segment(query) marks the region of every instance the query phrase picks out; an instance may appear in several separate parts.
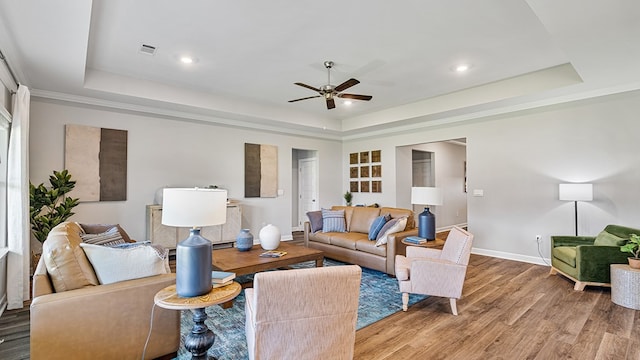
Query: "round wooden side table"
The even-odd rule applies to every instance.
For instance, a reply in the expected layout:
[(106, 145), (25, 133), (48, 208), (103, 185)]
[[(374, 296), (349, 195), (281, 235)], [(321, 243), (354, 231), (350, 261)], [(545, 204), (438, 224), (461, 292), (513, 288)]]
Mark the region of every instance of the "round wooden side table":
[(215, 338), (215, 334), (206, 326), (205, 321), (208, 318), (205, 310), (206, 307), (227, 302), (233, 299), (241, 292), (241, 285), (235, 281), (230, 284), (222, 287), (214, 288), (208, 293), (197, 297), (178, 297), (175, 284), (167, 287), (159, 291), (154, 297), (154, 301), (157, 306), (167, 309), (176, 310), (191, 310), (193, 315), (194, 326), (189, 334), (185, 337), (185, 347), (192, 355), (192, 359), (208, 359), (207, 352), (209, 348), (213, 345)]
[(621, 264), (610, 264), (611, 286), (611, 299), (613, 303), (632, 309), (640, 310), (640, 270), (631, 268), (629, 265)]
[(445, 241), (441, 239), (437, 239), (430, 241), (425, 242), (421, 244), (417, 244), (406, 241), (404, 238), (400, 241), (404, 244), (408, 246), (415, 246), (420, 247), (435, 248), (442, 247), (445, 243)]

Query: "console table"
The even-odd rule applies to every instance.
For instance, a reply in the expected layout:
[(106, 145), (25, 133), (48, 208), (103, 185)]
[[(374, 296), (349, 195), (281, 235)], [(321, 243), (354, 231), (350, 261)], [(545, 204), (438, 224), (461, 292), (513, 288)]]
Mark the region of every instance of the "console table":
[(215, 340), (215, 334), (209, 329), (205, 323), (207, 316), (205, 309), (206, 307), (228, 302), (235, 298), (241, 291), (241, 286), (236, 281), (230, 284), (222, 287), (214, 288), (207, 294), (195, 297), (178, 297), (175, 284), (167, 287), (161, 290), (155, 295), (154, 300), (155, 304), (160, 307), (173, 310), (192, 310), (194, 324), (190, 333), (186, 337), (184, 341), (184, 346), (192, 355), (192, 359), (208, 359), (207, 351), (213, 344)]
[[(151, 243), (160, 245), (173, 251), (176, 249), (177, 243), (187, 238), (189, 235), (190, 228), (181, 228), (162, 225), (162, 205), (147, 205), (147, 238)], [(212, 242), (213, 245), (229, 244), (234, 242), (241, 228), (241, 207), (237, 204), (227, 205), (226, 224), (202, 227), (201, 232), (202, 236)]]

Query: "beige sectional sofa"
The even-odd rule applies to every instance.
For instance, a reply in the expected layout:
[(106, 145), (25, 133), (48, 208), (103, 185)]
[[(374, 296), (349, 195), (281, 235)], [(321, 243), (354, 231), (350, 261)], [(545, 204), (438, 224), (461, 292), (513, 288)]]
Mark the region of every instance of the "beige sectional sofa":
[[(345, 210), (346, 232), (324, 232), (320, 230), (312, 233), (310, 221), (305, 222), (304, 231), (305, 246), (324, 251), (326, 257), (345, 262), (381, 271), (391, 275), (395, 275), (395, 256), (399, 249), (405, 249), (400, 242), (406, 236), (416, 235), (414, 215), (412, 210), (388, 207), (359, 207), (333, 206), (331, 210)], [(387, 237), (387, 243), (376, 247), (376, 241), (369, 240), (368, 235), (372, 224), (376, 218), (389, 213), (392, 219), (407, 217), (406, 227), (401, 231), (391, 234)]]

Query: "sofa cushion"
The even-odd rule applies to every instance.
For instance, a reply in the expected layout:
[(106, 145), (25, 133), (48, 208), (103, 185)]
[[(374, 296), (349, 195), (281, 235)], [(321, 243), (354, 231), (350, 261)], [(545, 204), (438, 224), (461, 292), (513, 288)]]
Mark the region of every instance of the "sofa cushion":
[(311, 228), (311, 232), (314, 233), (319, 231), (322, 230), (323, 222), (322, 211), (320, 210), (316, 210), (318, 211), (311, 211), (306, 213), (307, 216), (309, 220)]
[(553, 248), (552, 252), (552, 256), (557, 259), (574, 268), (576, 267), (576, 247), (560, 246)]
[(331, 236), (334, 233), (324, 233), (320, 231), (316, 233), (311, 233), (308, 235), (310, 241), (323, 243), (328, 244), (330, 244), (330, 240)]
[(388, 235), (402, 231), (405, 229), (407, 221), (407, 217), (400, 217), (402, 218), (392, 219), (385, 224), (379, 233), (376, 242), (376, 246), (380, 246), (387, 243), (387, 239)]
[(168, 249), (161, 248), (144, 243), (136, 244), (137, 243), (127, 244), (122, 247), (110, 247), (84, 243), (79, 244), (86, 254), (94, 269), (100, 284), (108, 284), (133, 279), (162, 274), (170, 273), (168, 258)]
[(348, 231), (361, 233), (368, 234), (372, 223), (380, 214), (379, 208), (365, 207), (354, 207), (353, 212), (349, 226)]
[(600, 246), (621, 246), (625, 244), (628, 239), (622, 238), (603, 230), (596, 237), (594, 241), (593, 245)]
[(368, 253), (379, 256), (385, 257), (387, 252), (386, 245), (376, 246), (375, 242), (368, 239), (358, 239), (355, 244), (356, 250)]
[(42, 255), (55, 292), (62, 292), (99, 284), (98, 280), (91, 265), (84, 252), (79, 245), (81, 242), (80, 234), (82, 231), (81, 227), (75, 222), (63, 222), (52, 229), (42, 247)]
[(369, 240), (376, 240), (377, 237), (380, 231), (383, 227), (391, 218), (389, 214), (385, 214), (387, 215), (382, 215), (376, 218), (372, 223), (370, 227), (368, 236)]
[(337, 234), (333, 234), (330, 239), (331, 245), (353, 250), (356, 250), (356, 242), (359, 240), (364, 240), (368, 241), (367, 234), (365, 234), (354, 232), (347, 232), (349, 233)]
[(112, 228), (104, 232), (99, 233), (95, 234), (88, 234), (83, 231), (80, 235), (83, 242), (86, 243), (98, 245), (109, 246), (121, 244), (125, 244), (125, 241), (118, 230), (117, 226), (113, 226)]
[(322, 232), (346, 232), (346, 226), (344, 214), (344, 210), (332, 210), (322, 209), (323, 225)]

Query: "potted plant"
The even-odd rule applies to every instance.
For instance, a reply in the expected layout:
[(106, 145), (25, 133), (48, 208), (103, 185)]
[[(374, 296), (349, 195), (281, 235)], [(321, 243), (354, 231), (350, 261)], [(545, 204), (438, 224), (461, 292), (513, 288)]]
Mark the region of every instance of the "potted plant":
[(352, 193), (348, 191), (343, 195), (343, 196), (346, 202), (347, 207), (348, 206), (351, 206), (352, 202)]
[(630, 238), (627, 243), (620, 247), (620, 251), (630, 253), (634, 256), (628, 258), (630, 268), (640, 269), (640, 236), (636, 234), (630, 234)]
[(76, 182), (71, 180), (71, 176), (66, 169), (60, 172), (54, 170), (53, 173), (49, 178), (50, 188), (45, 187), (42, 183), (35, 187), (30, 181), (30, 220), (32, 232), (35, 238), (41, 243), (45, 241), (51, 229), (57, 225), (65, 221), (74, 214), (71, 210), (78, 205), (79, 199), (70, 197), (66, 195), (75, 187)]

